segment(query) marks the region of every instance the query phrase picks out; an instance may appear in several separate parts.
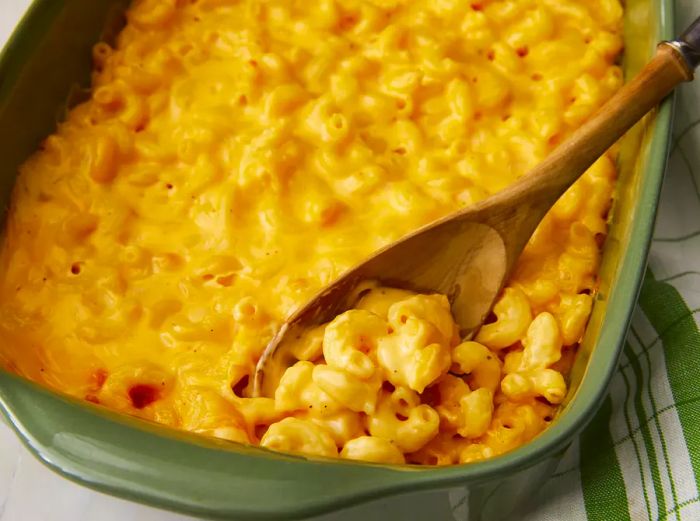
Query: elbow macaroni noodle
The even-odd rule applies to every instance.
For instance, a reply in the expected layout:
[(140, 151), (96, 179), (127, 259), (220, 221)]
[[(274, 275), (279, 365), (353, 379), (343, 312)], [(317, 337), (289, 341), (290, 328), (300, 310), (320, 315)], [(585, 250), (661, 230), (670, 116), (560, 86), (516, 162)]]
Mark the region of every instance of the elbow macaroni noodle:
[(501, 190), (534, 166), (620, 87), (623, 78), (616, 61), (622, 47), (622, 10), (619, 0), (317, 0), (135, 0), (127, 13), (127, 24), (114, 43), (95, 45), (92, 98), (76, 107), (21, 169), (14, 192), (0, 259), (0, 365), (70, 395), (179, 429), (277, 450), (383, 463), (458, 464), (492, 457), (522, 445), (546, 428), (567, 393), (566, 368), (585, 329), (596, 288), (596, 273), (616, 176), (614, 150), (607, 153), (557, 202), (528, 244), (490, 319), (471, 341), (460, 341), (446, 298), (369, 285), (353, 309), (298, 338), (292, 350), (298, 361), (283, 374), (274, 398), (251, 398), (252, 374), (261, 352), (287, 315), (342, 272), (378, 248), (428, 222)]

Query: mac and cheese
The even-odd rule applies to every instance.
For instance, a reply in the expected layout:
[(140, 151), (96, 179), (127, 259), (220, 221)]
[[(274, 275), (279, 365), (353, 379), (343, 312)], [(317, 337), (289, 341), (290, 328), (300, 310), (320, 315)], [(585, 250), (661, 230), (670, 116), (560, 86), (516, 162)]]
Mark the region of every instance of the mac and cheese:
[(596, 286), (599, 253), (616, 175), (613, 151), (601, 158), (552, 209), (529, 243), (489, 322), (472, 341), (460, 342), (445, 297), (375, 287), (350, 311), (308, 334), (293, 347), (299, 361), (284, 374), (274, 398), (251, 398), (252, 372), (263, 349), (285, 318), (319, 289), (378, 248), (431, 221), (503, 189), (534, 166), (620, 87), (623, 76), (615, 61), (621, 50), (622, 11), (619, 0), (135, 0), (127, 13), (127, 23), (113, 44), (95, 45), (92, 97), (76, 107), (21, 168), (8, 217), (0, 261), (0, 365), (70, 395), (179, 429), (279, 450), (391, 463), (451, 464), (488, 458), (522, 445), (547, 427), (567, 391), (565, 364), (584, 332)]

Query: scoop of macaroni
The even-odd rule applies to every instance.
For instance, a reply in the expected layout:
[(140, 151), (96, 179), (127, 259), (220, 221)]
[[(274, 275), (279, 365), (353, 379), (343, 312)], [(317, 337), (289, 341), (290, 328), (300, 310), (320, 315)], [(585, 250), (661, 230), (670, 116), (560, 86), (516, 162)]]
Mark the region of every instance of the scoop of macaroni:
[(126, 24), (115, 40), (95, 45), (91, 96), (71, 111), (20, 169), (7, 219), (0, 258), (0, 365), (68, 395), (179, 429), (271, 449), (384, 463), (457, 464), (492, 457), (520, 446), (547, 427), (567, 392), (567, 369), (586, 326), (597, 285), (596, 274), (616, 175), (614, 150), (609, 151), (561, 198), (532, 237), (485, 327), (468, 343), (459, 339), (445, 297), (372, 286), (350, 311), (299, 338), (293, 349), (298, 361), (285, 372), (274, 398), (251, 398), (252, 374), (263, 349), (286, 318), (323, 286), (382, 246), (439, 217), (487, 197), (524, 175), (609, 98), (623, 82), (616, 60), (622, 48), (622, 9), (618, 0), (135, 0), (127, 11)]
[[(293, 423), (288, 417), (271, 425), (260, 444), (269, 448), (326, 455), (328, 443), (318, 443), (318, 449), (310, 450), (323, 431), (337, 442), (341, 457), (377, 462), (454, 463), (495, 455), (532, 437), (552, 418), (554, 405), (560, 403), (566, 392), (564, 377), (554, 365), (561, 359), (562, 341), (556, 319), (548, 311), (538, 314), (527, 328), (524, 348), (510, 350), (501, 363), (499, 346), (491, 348), (474, 341), (461, 342), (445, 295), (421, 295), (367, 283), (355, 308), (341, 314), (332, 321), (305, 333), (297, 340), (301, 345), (315, 344), (320, 330), (324, 331), (320, 347), (312, 357), (297, 361), (283, 373), (275, 394), (275, 407), (282, 412), (296, 417)], [(511, 426), (498, 423), (499, 418), (522, 417), (523, 432), (508, 435), (508, 446), (484, 445), (484, 440)], [(305, 445), (300, 449), (301, 432), (306, 432)], [(500, 302), (507, 301), (510, 295), (507, 291)], [(536, 405), (538, 397), (546, 401)], [(520, 409), (509, 410), (516, 403)], [(493, 413), (498, 405), (498, 417)]]

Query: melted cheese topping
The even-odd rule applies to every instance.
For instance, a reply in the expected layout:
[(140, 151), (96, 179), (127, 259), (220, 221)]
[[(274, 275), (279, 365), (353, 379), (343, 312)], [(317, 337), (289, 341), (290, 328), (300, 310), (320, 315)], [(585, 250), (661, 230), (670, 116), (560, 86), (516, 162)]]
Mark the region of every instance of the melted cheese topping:
[[(268, 426), (290, 415), (269, 399), (248, 399), (253, 368), (263, 348), (285, 317), (343, 271), (383, 245), (432, 220), (501, 190), (538, 163), (621, 85), (621, 72), (614, 62), (621, 49), (622, 12), (618, 0), (437, 0), (315, 0), (136, 0), (128, 12), (128, 23), (112, 47), (102, 42), (95, 47), (92, 97), (76, 108), (21, 169), (8, 218), (0, 262), (0, 362), (11, 370), (71, 395), (178, 428), (257, 444)], [(480, 342), (491, 349), (521, 350), (532, 315), (552, 313), (568, 347), (579, 340), (587, 319), (615, 171), (608, 154), (560, 201), (533, 238), (510, 285), (518, 295), (504, 293), (503, 319), (489, 326)], [(530, 422), (517, 436), (502, 434), (502, 418), (551, 417), (529, 393), (497, 394), (490, 437), (449, 445), (449, 424), (411, 460), (423, 463), (468, 461), (510, 449), (538, 433), (547, 422)], [(357, 440), (345, 453), (398, 459), (391, 446), (363, 438), (372, 429), (358, 422)], [(302, 448), (310, 446), (306, 428), (290, 422)], [(428, 387), (420, 399), (437, 407)]]

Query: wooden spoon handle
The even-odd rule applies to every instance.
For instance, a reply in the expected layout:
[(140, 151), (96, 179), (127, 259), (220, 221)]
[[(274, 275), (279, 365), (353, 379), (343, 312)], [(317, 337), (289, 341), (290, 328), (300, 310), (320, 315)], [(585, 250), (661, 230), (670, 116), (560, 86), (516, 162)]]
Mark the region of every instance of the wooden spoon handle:
[(654, 57), (632, 81), (622, 87), (606, 104), (559, 146), (541, 163), (533, 169), (518, 184), (520, 189), (541, 200), (545, 205), (547, 200), (553, 202), (575, 181), (611, 146), (628, 130), (672, 91), (679, 84), (693, 79), (693, 70), (673, 42), (660, 44)]
[[(483, 203), (490, 210), (488, 223), (500, 233), (508, 252), (508, 266), (511, 267), (540, 221), (555, 202), (591, 165), (629, 129), (662, 100), (679, 84), (693, 79), (695, 67), (700, 63), (700, 19), (699, 17), (679, 39), (659, 44), (656, 54), (637, 76), (624, 86), (588, 120), (555, 149), (548, 157), (515, 183), (493, 196)], [(464, 215), (469, 219), (473, 219), (473, 209), (466, 209)]]

